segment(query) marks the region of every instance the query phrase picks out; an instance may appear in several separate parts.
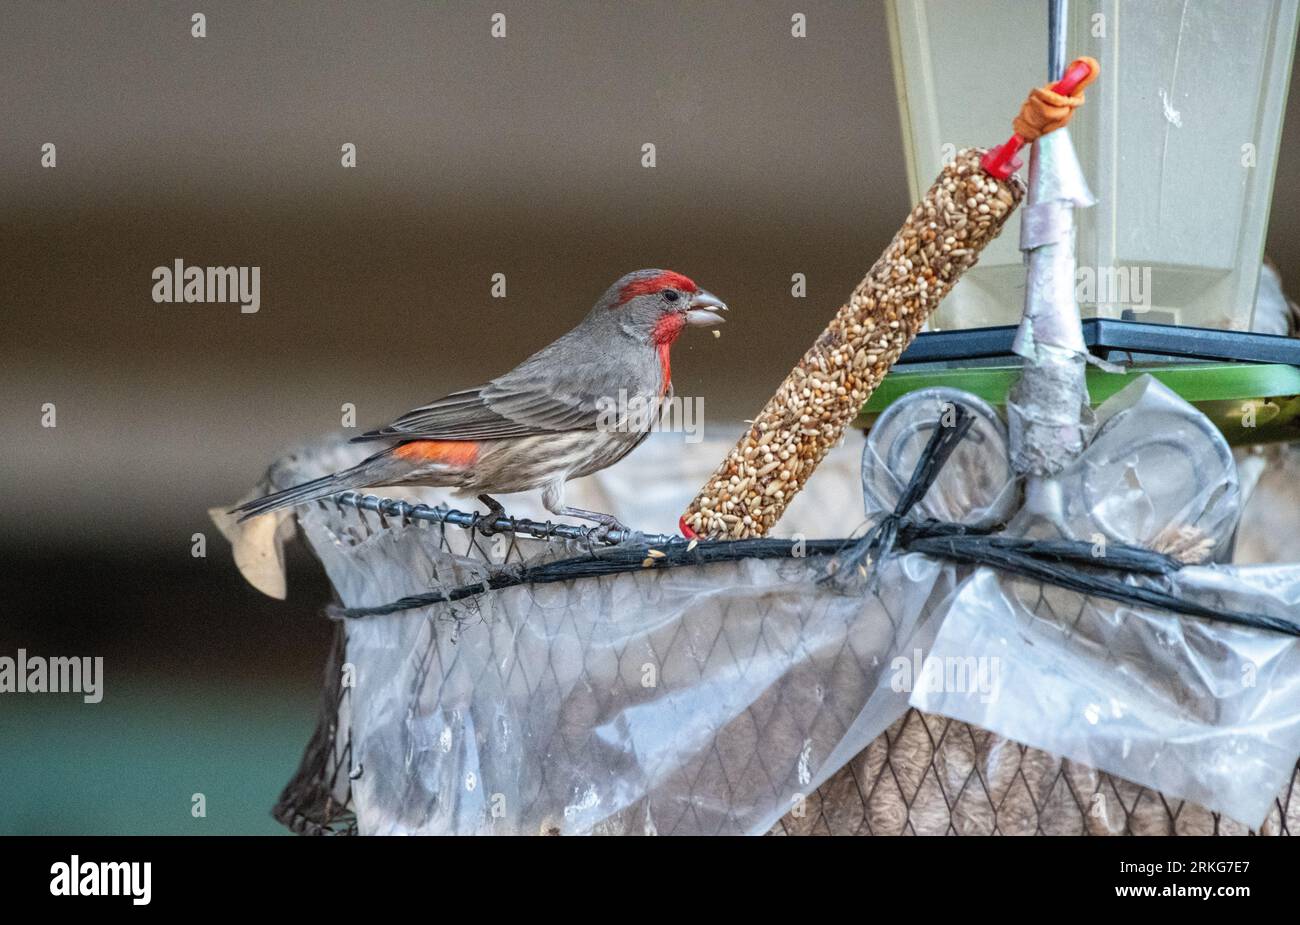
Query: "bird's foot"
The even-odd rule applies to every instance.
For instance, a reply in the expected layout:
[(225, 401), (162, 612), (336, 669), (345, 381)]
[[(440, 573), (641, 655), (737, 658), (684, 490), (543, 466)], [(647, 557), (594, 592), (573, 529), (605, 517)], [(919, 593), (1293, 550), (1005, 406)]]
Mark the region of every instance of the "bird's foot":
[(474, 526), (483, 536), (488, 537), (495, 535), (501, 531), (496, 525), (497, 521), (508, 516), (503, 506), (493, 498), (486, 494), (480, 494), (476, 498), (490, 510), (486, 515), (476, 515)]
[(595, 542), (604, 543), (609, 542), (609, 534), (618, 530), (625, 536), (633, 532), (614, 516), (609, 514), (568, 507), (564, 507), (554, 512), (562, 516), (568, 516), (591, 521), (600, 525), (589, 533), (589, 537)]

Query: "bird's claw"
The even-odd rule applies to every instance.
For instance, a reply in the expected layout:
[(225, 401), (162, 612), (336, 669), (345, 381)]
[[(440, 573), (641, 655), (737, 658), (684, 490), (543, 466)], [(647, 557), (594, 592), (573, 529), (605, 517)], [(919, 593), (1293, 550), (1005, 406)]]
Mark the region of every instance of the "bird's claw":
[(494, 536), (504, 531), (495, 526), (496, 521), (507, 517), (504, 507), (494, 499), (485, 494), (480, 494), (477, 499), (490, 509), (487, 514), (475, 514), (474, 521), (471, 527), (485, 537)]
[(592, 529), (589, 536), (594, 542), (613, 545), (613, 541), (610, 538), (610, 534), (616, 531), (626, 536), (630, 531), (624, 524), (616, 519), (612, 519), (606, 522), (602, 522)]
[(609, 535), (613, 532), (620, 532), (624, 537), (633, 532), (614, 516), (610, 514), (569, 507), (562, 507), (554, 511), (564, 516), (574, 517), (596, 523), (598, 526), (586, 529), (585, 537), (589, 542), (610, 545), (614, 544)]

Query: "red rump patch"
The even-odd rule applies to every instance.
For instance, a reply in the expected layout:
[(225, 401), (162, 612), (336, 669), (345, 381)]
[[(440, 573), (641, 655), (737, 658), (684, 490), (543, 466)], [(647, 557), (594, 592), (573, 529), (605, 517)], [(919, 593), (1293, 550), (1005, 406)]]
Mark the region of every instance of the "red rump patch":
[(681, 274), (671, 271), (665, 271), (655, 276), (634, 281), (624, 286), (620, 291), (619, 305), (635, 297), (658, 292), (666, 288), (671, 288), (690, 293), (695, 293), (699, 289), (693, 281)]
[(393, 448), (393, 455), (401, 459), (415, 463), (435, 463), (460, 468), (464, 468), (473, 465), (477, 458), (479, 447), (477, 441), (417, 440), (403, 443)]

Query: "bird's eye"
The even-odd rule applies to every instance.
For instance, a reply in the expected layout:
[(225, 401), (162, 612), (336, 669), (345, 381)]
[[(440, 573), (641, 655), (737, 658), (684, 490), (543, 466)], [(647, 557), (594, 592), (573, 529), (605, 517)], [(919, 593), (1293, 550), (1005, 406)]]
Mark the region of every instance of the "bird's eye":
[(679, 298), (679, 293), (674, 290), (668, 289), (663, 292), (664, 298), (670, 302), (676, 302)]

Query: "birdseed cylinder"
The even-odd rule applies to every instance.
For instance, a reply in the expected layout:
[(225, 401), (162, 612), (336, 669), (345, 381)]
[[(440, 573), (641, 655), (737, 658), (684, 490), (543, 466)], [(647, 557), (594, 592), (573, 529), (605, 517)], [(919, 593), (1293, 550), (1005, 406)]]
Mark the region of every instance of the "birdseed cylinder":
[(999, 232), (1024, 195), (1024, 186), (1014, 175), (1003, 181), (990, 176), (980, 168), (981, 149), (967, 148), (957, 153), (907, 219), (885, 251), (691, 503), (681, 521), (684, 533), (710, 538), (748, 538), (766, 535), (831, 447), (835, 444), (945, 295)]

